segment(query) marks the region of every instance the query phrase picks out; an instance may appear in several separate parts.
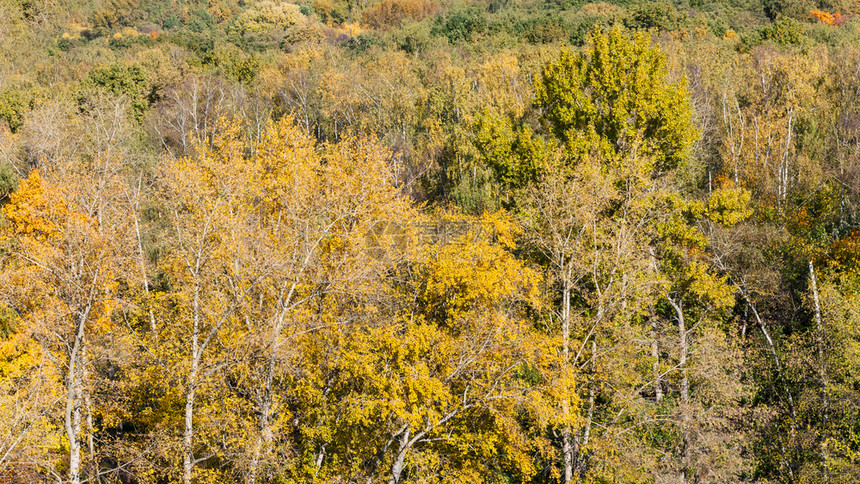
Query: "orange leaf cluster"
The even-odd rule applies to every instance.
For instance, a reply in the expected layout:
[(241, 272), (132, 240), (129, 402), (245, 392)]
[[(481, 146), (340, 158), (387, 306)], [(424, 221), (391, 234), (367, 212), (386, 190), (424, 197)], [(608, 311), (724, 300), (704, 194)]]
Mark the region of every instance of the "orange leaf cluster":
[(843, 25), (847, 20), (847, 18), (842, 16), (839, 12), (830, 13), (825, 11), (811, 10), (810, 13), (809, 18), (814, 18), (821, 22), (831, 26), (837, 27)]
[(835, 264), (842, 269), (860, 269), (860, 230), (855, 230), (851, 235), (835, 241), (831, 246), (831, 256)]

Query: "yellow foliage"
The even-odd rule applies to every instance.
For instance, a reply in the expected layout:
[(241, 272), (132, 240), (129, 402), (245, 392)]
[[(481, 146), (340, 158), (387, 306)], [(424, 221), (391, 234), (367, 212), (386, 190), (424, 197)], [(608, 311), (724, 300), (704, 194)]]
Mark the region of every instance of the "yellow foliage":
[(43, 241), (57, 232), (57, 226), (48, 216), (53, 215), (61, 215), (68, 210), (64, 205), (54, 206), (46, 199), (41, 176), (38, 172), (34, 170), (27, 179), (22, 180), (18, 190), (10, 195), (8, 203), (3, 206), (2, 211), (3, 215), (12, 223), (14, 232), (21, 235), (33, 237)]
[(728, 276), (718, 276), (711, 273), (708, 266), (702, 263), (693, 261), (686, 267), (685, 276), (689, 281), (689, 289), (692, 294), (713, 305), (713, 307), (719, 310), (730, 308), (734, 303), (734, 286), (728, 283)]
[(244, 33), (267, 33), (277, 29), (284, 30), (297, 24), (305, 17), (301, 13), (299, 7), (295, 4), (283, 2), (276, 2), (268, 0), (263, 1), (254, 5), (237, 16), (231, 26), (231, 30)]
[(477, 307), (491, 307), (498, 301), (509, 299), (520, 299), (533, 303), (537, 301), (540, 276), (514, 257), (506, 248), (511, 248), (510, 223), (496, 215), (485, 217), (484, 222), (494, 229), (502, 229), (498, 232), (501, 246), (479, 238), (479, 233), (470, 231), (445, 244), (428, 247), (426, 257), (426, 284), (422, 297), (429, 307), (443, 312), (447, 321), (452, 323)]
[(715, 222), (728, 227), (735, 225), (745, 220), (751, 216), (753, 211), (750, 205), (751, 194), (748, 190), (741, 188), (723, 188), (713, 192), (707, 202), (706, 210), (708, 218)]
[[(57, 183), (54, 173), (45, 178), (33, 171), (10, 197), (2, 211), (8, 223), (3, 238), (7, 241), (8, 257), (0, 277), (0, 284), (11, 307), (15, 307), (11, 337), (0, 341), (0, 394), (13, 397), (9, 403), (0, 398), (0, 404), (16, 410), (16, 419), (23, 415), (32, 420), (33, 427), (15, 429), (15, 419), (8, 430), (28, 442), (29, 452), (38, 450), (51, 459), (69, 447), (70, 436), (54, 424), (58, 402), (73, 401), (81, 406), (83, 395), (73, 388), (81, 385), (88, 365), (86, 354), (88, 338), (111, 333), (114, 327), (112, 317), (117, 307), (115, 296), (118, 287), (114, 277), (122, 268), (117, 257), (119, 245), (126, 238), (120, 235), (121, 221), (112, 218), (114, 207), (109, 206), (110, 195), (96, 191), (105, 188), (115, 189), (115, 180), (107, 176), (96, 181), (87, 176), (96, 171), (85, 165), (85, 175), (73, 168), (63, 173), (63, 184)], [(93, 212), (83, 209), (88, 202)]]

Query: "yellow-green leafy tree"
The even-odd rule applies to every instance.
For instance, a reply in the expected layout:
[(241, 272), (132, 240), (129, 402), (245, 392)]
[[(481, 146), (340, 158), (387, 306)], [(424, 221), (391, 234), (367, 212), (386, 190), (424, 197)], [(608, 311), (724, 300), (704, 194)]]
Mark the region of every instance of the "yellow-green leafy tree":
[[(667, 174), (686, 161), (697, 134), (693, 126), (684, 82), (668, 82), (664, 57), (641, 33), (630, 38), (618, 26), (605, 33), (593, 32), (586, 48), (578, 54), (567, 50), (545, 64), (534, 86), (533, 117), (486, 115), (479, 127), (477, 147), (500, 181), (515, 189), (508, 201), (517, 208), (531, 249), (546, 270), (554, 289), (554, 323), (560, 335), (561, 349), (576, 380), (583, 404), (578, 410), (582, 426), (564, 428), (556, 443), (560, 446), (562, 483), (604, 475), (630, 480), (643, 479), (642, 467), (649, 465), (630, 452), (626, 463), (618, 449), (637, 447), (627, 431), (619, 432), (622, 422), (634, 421), (643, 403), (638, 389), (650, 387), (645, 369), (620, 363), (632, 359), (640, 359), (648, 348), (641, 343), (648, 340), (647, 309), (658, 295), (662, 279), (656, 272), (650, 227), (656, 219), (656, 202), (668, 183)], [(600, 414), (618, 415), (610, 425), (598, 421)]]

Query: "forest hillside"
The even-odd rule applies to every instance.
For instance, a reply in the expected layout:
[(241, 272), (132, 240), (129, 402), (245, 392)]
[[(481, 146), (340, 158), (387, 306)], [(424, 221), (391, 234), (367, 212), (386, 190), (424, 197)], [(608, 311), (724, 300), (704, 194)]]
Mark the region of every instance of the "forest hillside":
[(854, 0), (297, 0), (0, 0), (0, 483), (186, 483), (854, 483), (860, 481), (860, 5)]

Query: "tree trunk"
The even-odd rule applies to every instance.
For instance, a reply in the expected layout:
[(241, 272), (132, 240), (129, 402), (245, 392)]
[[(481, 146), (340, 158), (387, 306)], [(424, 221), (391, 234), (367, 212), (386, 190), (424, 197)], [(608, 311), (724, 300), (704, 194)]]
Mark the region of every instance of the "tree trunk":
[(368, 473), (366, 484), (372, 484), (375, 473), (391, 445), (401, 433), (406, 431), (408, 427), (408, 422), (397, 432), (379, 449)]
[(258, 428), (259, 434), (249, 466), (249, 472), (248, 483), (252, 484), (256, 482), (256, 476), (260, 460), (264, 446), (268, 445), (272, 439), (271, 420), (272, 394), (271, 389), (276, 361), (273, 355), (269, 360), (263, 394), (260, 401), (260, 409), (258, 421)]
[(80, 454), (81, 444), (79, 437), (81, 426), (81, 397), (83, 393), (81, 377), (82, 354), (83, 350), (85, 330), (85, 325), (92, 306), (92, 298), (78, 318), (74, 341), (69, 356), (68, 370), (65, 383), (66, 388), (65, 428), (69, 446), (69, 480), (71, 484), (81, 484), (80, 473), (81, 458)]
[(681, 300), (675, 301), (670, 297), (666, 297), (675, 311), (678, 324), (679, 346), (679, 368), (681, 372), (680, 390), (681, 412), (682, 445), (680, 454), (681, 468), (679, 478), (681, 483), (685, 483), (688, 477), (687, 474), (690, 439), (689, 426), (690, 428), (689, 385), (687, 371), (688, 344), (686, 324)]
[[(564, 365), (567, 379), (569, 379), (571, 369), (569, 339), (570, 339), (570, 297), (571, 289), (569, 279), (565, 277), (563, 283), (562, 320), (562, 333)], [(569, 424), (565, 423), (563, 431), (563, 447), (564, 483), (570, 483), (573, 479), (573, 474), (575, 451), (571, 436), (571, 429)], [(566, 422), (571, 410), (568, 403), (567, 398), (563, 400), (563, 412)]]
[(193, 319), (191, 366), (187, 382), (185, 409), (185, 416), (183, 442), (183, 480), (184, 484), (191, 484), (192, 472), (194, 463), (193, 454), (193, 415), (197, 381), (199, 362), (201, 354), (199, 349), (200, 323), (200, 288), (197, 280), (197, 272), (194, 273), (195, 283), (192, 320)]
[(321, 445), (320, 449), (317, 455), (315, 461), (314, 478), (316, 478), (320, 470), (324, 460), (326, 453), (327, 442), (322, 444)]
[(195, 394), (195, 383), (192, 379), (196, 378), (196, 367), (192, 372), (192, 376), (189, 377), (188, 388), (186, 396), (185, 411), (184, 437), (183, 442), (183, 482), (186, 484), (191, 484), (193, 464), (194, 465), (192, 444), (193, 442), (193, 413)]
[[(134, 223), (142, 280), (144, 287), (145, 294), (147, 298), (147, 303), (150, 320), (150, 330), (151, 336), (157, 343), (158, 339), (158, 335), (156, 322), (154, 312), (151, 306), (152, 302), (149, 299), (150, 291), (146, 268), (146, 264), (144, 252), (142, 244), (142, 239), (138, 219), (138, 209), (137, 204), (135, 204), (134, 211)], [(140, 181), (138, 187), (138, 193), (140, 190)]]
[(572, 482), (573, 477), (574, 459), (574, 455), (576, 451), (573, 444), (571, 436), (571, 430), (569, 425), (566, 425), (563, 431), (563, 446), (564, 472), (564, 482), (568, 483)]
[(751, 299), (747, 289), (745, 280), (741, 280), (741, 285), (735, 283), (735, 287), (739, 290), (747, 303), (747, 307), (751, 310), (768, 344), (769, 350), (774, 360), (778, 377), (782, 382), (788, 403), (790, 413), (792, 416), (792, 429), (795, 429), (796, 414), (792, 395), (782, 371), (781, 361), (775, 348), (775, 344), (764, 322)]
[(577, 482), (581, 481), (586, 469), (586, 462), (587, 458), (586, 451), (590, 436), (590, 431), (592, 427), (595, 404), (595, 398), (596, 394), (595, 387), (595, 363), (597, 356), (597, 350), (596, 341), (592, 338), (591, 376), (589, 380), (588, 405), (585, 424), (583, 427), (581, 436), (578, 435), (575, 441), (576, 446), (575, 451), (575, 462), (574, 473), (577, 477)]
[[(87, 473), (89, 480), (98, 475), (98, 467), (95, 459), (93, 418), (92, 405), (90, 397), (88, 393), (84, 392), (82, 396), (86, 409), (87, 436), (88, 454)], [(82, 383), (86, 380), (87, 370), (88, 364), (86, 352), (82, 352), (82, 364), (81, 373), (83, 374)]]
[(259, 435), (256, 440), (254, 449), (249, 466), (248, 476), (246, 480), (247, 484), (254, 484), (256, 481), (256, 476), (262, 449), (262, 437), (263, 436)]
[[(280, 334), (283, 330), (287, 313), (294, 293), (298, 284), (298, 278), (292, 284), (288, 293), (281, 303), (277, 321), (273, 333), (272, 347), (269, 355), (263, 394), (260, 400), (260, 404), (258, 424), (259, 435), (251, 461), (249, 475), (249, 483), (255, 482), (260, 459), (264, 448), (270, 444), (273, 437), (271, 427), (271, 413), (273, 404), (272, 387), (277, 360), (281, 344)], [(308, 254), (302, 267), (302, 272), (310, 259)]]
[(77, 355), (74, 355), (67, 377), (66, 421), (65, 422), (67, 438), (69, 442), (69, 480), (71, 484), (81, 484), (80, 471), (81, 461), (80, 452), (81, 444), (79, 439), (80, 431), (81, 404), (80, 403), (79, 386), (77, 374), (78, 371), (76, 363)]
[(683, 406), (687, 406), (689, 402), (689, 388), (687, 368), (688, 343), (686, 325), (683, 313), (679, 308), (678, 313), (679, 351), (679, 366), (682, 376), (680, 384), (680, 390), (681, 402)]
[(405, 457), (409, 446), (409, 438), (411, 434), (410, 429), (407, 427), (402, 435), (400, 444), (394, 461), (392, 465), (391, 477), (388, 484), (399, 484), (405, 461)]
[(662, 380), (660, 370), (658, 337), (657, 324), (655, 321), (652, 325), (651, 338), (652, 339), (651, 346), (651, 350), (653, 361), (652, 366), (653, 384), (655, 392), (655, 400), (658, 404), (663, 400)]
[(829, 482), (829, 459), (827, 447), (827, 442), (829, 435), (829, 401), (824, 341), (824, 331), (816, 279), (812, 260), (809, 260), (809, 266), (810, 278), (813, 296), (814, 310), (816, 321), (816, 341), (818, 350), (820, 387), (822, 399), (822, 423), (820, 449), (820, 456), (824, 477), (823, 482)]

